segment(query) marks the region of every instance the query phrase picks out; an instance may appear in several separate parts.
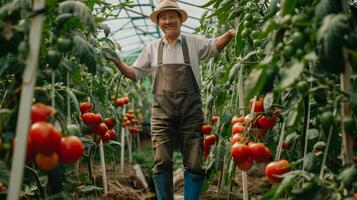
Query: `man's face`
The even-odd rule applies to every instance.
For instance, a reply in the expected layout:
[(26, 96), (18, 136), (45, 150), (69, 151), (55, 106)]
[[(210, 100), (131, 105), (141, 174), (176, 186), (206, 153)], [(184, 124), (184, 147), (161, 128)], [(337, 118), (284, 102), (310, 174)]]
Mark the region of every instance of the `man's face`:
[(159, 25), (162, 31), (164, 32), (165, 36), (172, 36), (179, 35), (181, 25), (182, 25), (180, 16), (179, 15), (176, 11), (170, 10), (166, 11), (164, 11), (159, 14), (158, 19)]

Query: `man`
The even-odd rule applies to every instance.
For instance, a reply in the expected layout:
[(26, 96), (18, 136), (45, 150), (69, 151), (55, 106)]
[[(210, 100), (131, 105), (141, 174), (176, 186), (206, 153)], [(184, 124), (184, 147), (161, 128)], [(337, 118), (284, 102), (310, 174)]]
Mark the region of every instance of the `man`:
[(200, 92), (201, 83), (199, 69), (199, 60), (206, 59), (216, 56), (229, 42), (235, 35), (235, 30), (231, 29), (216, 39), (208, 39), (195, 35), (182, 35), (180, 30), (182, 23), (186, 21), (188, 16), (186, 12), (173, 0), (161, 0), (158, 4), (154, 12), (150, 15), (150, 19), (159, 26), (164, 34), (163, 38), (154, 41), (144, 48), (134, 64), (130, 67), (124, 63), (119, 59), (112, 59), (120, 71), (128, 78), (135, 81), (139, 79), (143, 76), (151, 73), (153, 78), (153, 91), (154, 99), (152, 105), (151, 132), (153, 147), (155, 151), (153, 173), (153, 177), (157, 194), (158, 200), (173, 200), (172, 159), (173, 149), (175, 138), (178, 138), (181, 153), (183, 157), (183, 163), (185, 168), (184, 179), (184, 200), (198, 200), (204, 177), (204, 170), (202, 169), (203, 135), (199, 132), (203, 122), (203, 116)]

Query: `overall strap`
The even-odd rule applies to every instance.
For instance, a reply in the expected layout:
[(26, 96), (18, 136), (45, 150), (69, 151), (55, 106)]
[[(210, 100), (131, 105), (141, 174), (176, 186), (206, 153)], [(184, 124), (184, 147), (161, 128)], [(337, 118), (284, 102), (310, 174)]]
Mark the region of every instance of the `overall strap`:
[(190, 65), (190, 60), (188, 47), (186, 38), (183, 34), (182, 37), (182, 49), (184, 58), (185, 64)]
[(158, 66), (162, 64), (163, 64), (163, 48), (164, 44), (163, 37), (160, 41), (159, 45), (157, 58), (158, 64)]

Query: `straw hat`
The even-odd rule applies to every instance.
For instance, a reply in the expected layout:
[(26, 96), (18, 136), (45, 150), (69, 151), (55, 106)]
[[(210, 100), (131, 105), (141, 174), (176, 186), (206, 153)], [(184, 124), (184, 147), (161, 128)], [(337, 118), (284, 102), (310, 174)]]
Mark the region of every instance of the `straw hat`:
[(188, 17), (187, 12), (182, 9), (179, 6), (176, 2), (176, 0), (160, 0), (155, 9), (153, 13), (151, 13), (150, 18), (154, 23), (158, 24), (157, 18), (160, 12), (166, 11), (169, 10), (173, 10), (178, 12), (181, 16), (182, 23), (186, 21)]

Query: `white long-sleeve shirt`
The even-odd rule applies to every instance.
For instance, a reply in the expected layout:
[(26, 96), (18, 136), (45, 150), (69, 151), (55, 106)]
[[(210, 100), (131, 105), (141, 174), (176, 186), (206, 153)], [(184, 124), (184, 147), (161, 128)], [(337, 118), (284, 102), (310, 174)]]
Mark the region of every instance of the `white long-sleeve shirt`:
[[(214, 38), (208, 39), (198, 35), (188, 34), (190, 35), (185, 35), (188, 47), (191, 67), (199, 88), (201, 88), (201, 83), (200, 70), (199, 66), (201, 60), (210, 58), (216, 56), (219, 52), (216, 47)], [(157, 67), (157, 57), (159, 44), (161, 40), (160, 38), (149, 43), (149, 45), (144, 48), (140, 54), (137, 59), (131, 67), (134, 69), (136, 80), (139, 80), (142, 76), (147, 75), (151, 73), (154, 81)], [(184, 61), (181, 43), (182, 37), (180, 35), (176, 42), (172, 47), (168, 45), (168, 42), (164, 36), (164, 42), (163, 53), (163, 64), (184, 64)]]

